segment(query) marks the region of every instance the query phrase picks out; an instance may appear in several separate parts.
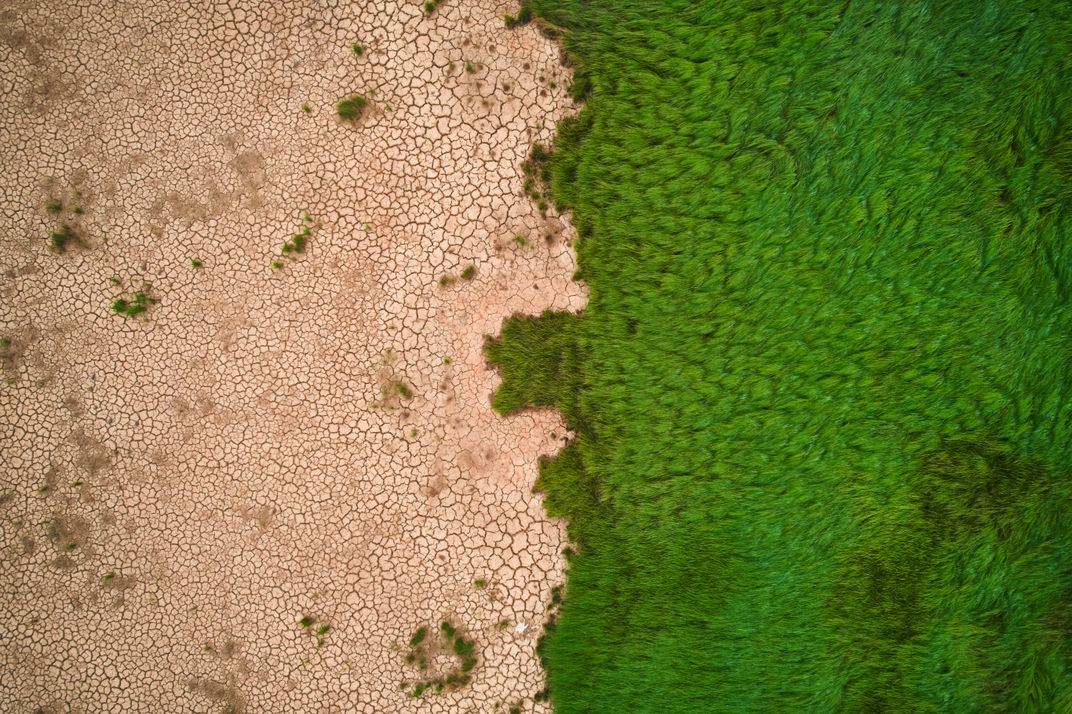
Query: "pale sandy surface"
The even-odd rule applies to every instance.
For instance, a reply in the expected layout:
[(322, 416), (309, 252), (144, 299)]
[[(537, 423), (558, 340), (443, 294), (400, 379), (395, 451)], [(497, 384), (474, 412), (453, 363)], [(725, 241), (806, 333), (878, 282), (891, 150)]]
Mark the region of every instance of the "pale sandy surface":
[[(564, 528), (547, 520), (532, 489), (538, 454), (554, 453), (566, 434), (550, 412), (500, 420), (487, 405), (498, 379), (482, 363), (481, 341), (510, 313), (581, 307), (585, 296), (572, 274), (569, 227), (542, 217), (521, 191), (520, 164), (532, 141), (547, 139), (570, 105), (556, 48), (532, 27), (504, 29), (502, 3), (448, 0), (429, 19), (413, 1), (216, 3), (84, 2), (0, 3), (0, 331), (4, 337), (0, 402), (0, 712), (491, 712), (521, 702), (528, 712), (544, 678), (533, 651), (552, 588), (562, 580)], [(471, 684), (456, 692), (410, 700), (398, 685), (416, 673), (403, 662), (405, 643), (417, 627), (448, 618), (472, 635), (480, 658)], [(316, 222), (305, 253), (276, 271), (269, 266), (307, 211)], [(135, 320), (111, 314), (110, 302), (146, 283), (159, 302)], [(333, 103), (355, 90), (369, 95), (374, 108), (354, 127), (336, 121)], [(88, 247), (50, 253), (44, 238), (64, 221), (78, 227)], [(297, 623), (305, 615), (333, 627), (321, 644)], [(473, 263), (477, 276), (444, 289), (436, 281)], [(411, 399), (390, 390), (397, 381), (412, 387)], [(51, 199), (65, 203), (58, 217), (45, 210)]]

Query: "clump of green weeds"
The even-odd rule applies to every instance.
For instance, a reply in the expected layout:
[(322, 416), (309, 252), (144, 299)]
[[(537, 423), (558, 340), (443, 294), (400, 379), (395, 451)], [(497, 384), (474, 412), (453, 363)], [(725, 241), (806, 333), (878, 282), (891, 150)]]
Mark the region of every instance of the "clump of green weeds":
[[(51, 250), (60, 254), (64, 253), (71, 247), (85, 247), (85, 243), (78, 225), (78, 219), (83, 213), (82, 207), (76, 205), (70, 209), (63, 200), (54, 198), (45, 203), (45, 210), (49, 215), (59, 218), (67, 209), (68, 220), (63, 222), (49, 235), (47, 240)], [(74, 195), (75, 199), (81, 198), (81, 193), (76, 191)]]
[(336, 106), (337, 114), (342, 121), (354, 122), (361, 118), (369, 105), (369, 101), (363, 96), (358, 94), (354, 94), (339, 101)]
[[(430, 689), (436, 694), (460, 688), (471, 680), (471, 673), (478, 662), (475, 647), (475, 641), (464, 636), (459, 629), (448, 621), (443, 621), (437, 631), (431, 633), (428, 627), (424, 626), (419, 627), (409, 641), (409, 651), (403, 660), (422, 674), (415, 682), (401, 682), (401, 688), (409, 691), (410, 697), (419, 698)], [(429, 673), (430, 664), (437, 655), (442, 653), (451, 653), (457, 660), (457, 665), (445, 673)]]
[(50, 234), (49, 239), (49, 246), (55, 252), (61, 254), (65, 253), (69, 247), (76, 246), (84, 246), (85, 244), (78, 230), (69, 224), (62, 224), (59, 229)]
[[(144, 280), (139, 288), (118, 297), (111, 301), (111, 312), (124, 317), (136, 317), (146, 311), (160, 300), (152, 294), (152, 286)], [(119, 279), (114, 276), (108, 282), (115, 285), (120, 285)]]
[[(453, 286), (457, 282), (458, 278), (452, 274), (443, 274), (438, 281), (439, 286), (445, 288)], [(476, 276), (477, 272), (475, 265), (470, 264), (461, 271), (460, 276), (462, 280), (470, 281)]]
[(113, 312), (127, 318), (134, 317), (143, 313), (156, 301), (146, 293), (142, 291), (136, 291), (134, 295), (128, 298), (118, 298), (113, 301), (111, 308)]
[(512, 29), (530, 22), (533, 17), (531, 10), (527, 5), (523, 5), (516, 16), (508, 14), (504, 16), (504, 19), (506, 27)]
[[(281, 247), (281, 257), (295, 258), (299, 254), (304, 253), (306, 249), (308, 240), (313, 235), (313, 229), (318, 225), (309, 213), (304, 213), (302, 219), (302, 228), (284, 241)], [(271, 262), (271, 267), (275, 269), (281, 269), (283, 266), (282, 260), (276, 259)]]
[(302, 630), (312, 635), (316, 638), (316, 645), (318, 649), (323, 646), (325, 637), (333, 630), (332, 625), (320, 621), (316, 618), (310, 615), (306, 615), (299, 620), (299, 624)]
[(548, 207), (549, 188), (551, 181), (551, 152), (539, 143), (535, 143), (530, 151), (529, 156), (522, 166), (524, 177), (523, 190), (536, 204), (541, 214), (545, 214)]

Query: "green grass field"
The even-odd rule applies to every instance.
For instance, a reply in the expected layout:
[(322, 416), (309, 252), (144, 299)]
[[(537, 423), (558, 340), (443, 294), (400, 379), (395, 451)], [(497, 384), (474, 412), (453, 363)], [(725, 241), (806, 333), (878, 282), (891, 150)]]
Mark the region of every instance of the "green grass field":
[(579, 551), (571, 559), (565, 602), (542, 645), (556, 712), (1072, 712), (1072, 20), (1070, 2), (987, 1), (533, 0), (531, 10), (558, 29), (577, 67), (575, 94), (589, 97), (581, 115), (561, 126), (547, 170), (555, 203), (575, 210), (582, 278), (592, 287), (586, 314), (511, 319), (486, 351), (505, 376), (494, 406), (507, 413), (531, 404), (561, 408), (579, 436), (558, 458), (541, 465), (549, 512), (567, 517)]

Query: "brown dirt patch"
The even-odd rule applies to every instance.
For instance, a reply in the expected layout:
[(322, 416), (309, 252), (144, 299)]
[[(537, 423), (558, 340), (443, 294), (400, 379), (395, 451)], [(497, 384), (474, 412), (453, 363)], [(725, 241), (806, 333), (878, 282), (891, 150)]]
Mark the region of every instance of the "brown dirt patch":
[[(581, 307), (584, 291), (572, 282), (571, 228), (558, 218), (543, 219), (523, 194), (520, 165), (533, 140), (546, 141), (569, 103), (557, 50), (532, 27), (506, 30), (501, 17), (516, 8), (496, 2), (445, 2), (428, 18), (416, 2), (358, 3), (60, 3), (10, 2), (0, 16), (0, 295), (0, 372), (0, 612), (0, 709), (7, 711), (485, 712), (529, 697), (544, 685), (534, 648), (551, 589), (562, 577), (563, 527), (547, 520), (532, 490), (538, 455), (559, 448), (560, 419), (545, 411), (503, 421), (487, 405), (498, 378), (483, 366), (481, 342), (510, 313)], [(414, 701), (398, 688), (409, 675), (402, 651), (416, 626), (445, 619), (458, 623), (477, 643), (479, 662), (467, 687)], [(371, 105), (357, 125), (337, 121), (334, 102), (353, 92), (368, 96)], [(59, 255), (45, 240), (63, 224), (76, 227), (84, 245)], [(114, 315), (110, 304), (142, 292), (157, 300), (136, 318)], [(309, 226), (304, 251), (280, 252)], [(471, 264), (474, 278), (438, 285)], [(532, 235), (527, 248), (510, 243), (515, 234)]]

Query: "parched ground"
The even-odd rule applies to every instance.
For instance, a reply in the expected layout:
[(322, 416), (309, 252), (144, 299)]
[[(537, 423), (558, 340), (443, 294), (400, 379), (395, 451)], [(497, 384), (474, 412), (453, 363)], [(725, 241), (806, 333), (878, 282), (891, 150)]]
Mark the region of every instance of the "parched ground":
[[(0, 333), (0, 710), (60, 712), (447, 712), (546, 709), (531, 700), (544, 681), (533, 649), (554, 588), (562, 580), (564, 532), (531, 493), (538, 454), (554, 453), (566, 436), (556, 415), (537, 412), (502, 421), (487, 404), (498, 378), (482, 364), (481, 342), (510, 313), (581, 307), (585, 295), (573, 282), (569, 226), (540, 212), (523, 193), (520, 165), (532, 141), (546, 141), (569, 103), (557, 49), (533, 27), (504, 28), (505, 3), (447, 0), (428, 16), (416, 1), (261, 3), (51, 2), (6, 2), (0, 10)], [(413, 632), (447, 620), (474, 642), (478, 661), (467, 686), (414, 699), (399, 687), (422, 677), (405, 659)], [(333, 105), (351, 92), (367, 96), (370, 106), (356, 123), (339, 122)], [(428, 638), (429, 678), (458, 666), (438, 637)], [(140, 292), (157, 301), (136, 318), (113, 314), (112, 303)], [(47, 238), (67, 224), (75, 238), (63, 253), (50, 249)], [(305, 252), (280, 252), (308, 226)]]

